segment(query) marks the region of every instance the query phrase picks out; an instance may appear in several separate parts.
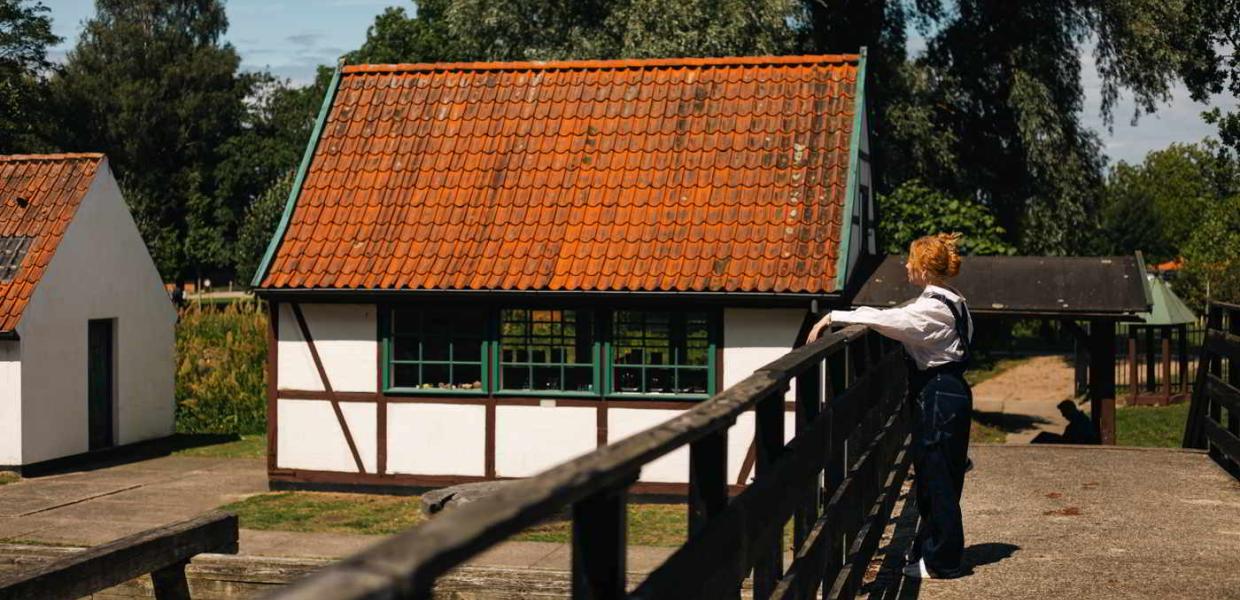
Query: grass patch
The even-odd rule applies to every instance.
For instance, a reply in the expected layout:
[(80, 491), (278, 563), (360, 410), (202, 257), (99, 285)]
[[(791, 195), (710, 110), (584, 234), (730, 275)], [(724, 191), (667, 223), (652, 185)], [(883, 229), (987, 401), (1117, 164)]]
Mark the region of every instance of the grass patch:
[(1123, 446), (1161, 447), (1168, 448), (1181, 447), (1189, 410), (1189, 401), (1163, 407), (1141, 406), (1116, 407), (1116, 426), (1117, 444)]
[(987, 355), (976, 356), (972, 367), (965, 374), (965, 379), (972, 387), (981, 383), (1030, 360), (1031, 357), (999, 358)]
[[(220, 507), (237, 514), (242, 528), (300, 532), (386, 535), (399, 532), (424, 521), (419, 497), (309, 492), (279, 492), (258, 495)], [(653, 546), (677, 546), (685, 541), (687, 527), (687, 509), (685, 504), (629, 504), (628, 509), (628, 539), (631, 544)], [(532, 527), (510, 539), (521, 541), (568, 543), (571, 538), (571, 524), (566, 521), (555, 521)], [(790, 527), (786, 537), (790, 540)]]
[(174, 451), (173, 455), (218, 458), (264, 458), (267, 454), (267, 440), (265, 434), (248, 434), (240, 436), (239, 440), (213, 444), (184, 448)]
[(0, 485), (5, 485), (10, 483), (14, 483), (22, 479), (16, 473), (4, 471), (0, 471)]
[(970, 443), (992, 443), (1001, 444), (1006, 442), (1006, 432), (999, 428), (974, 420), (973, 420), (969, 438)]

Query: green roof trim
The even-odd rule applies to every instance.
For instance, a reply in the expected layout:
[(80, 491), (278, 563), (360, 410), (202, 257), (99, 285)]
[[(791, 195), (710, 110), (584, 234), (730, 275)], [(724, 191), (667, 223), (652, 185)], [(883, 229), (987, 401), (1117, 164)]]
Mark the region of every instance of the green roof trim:
[(1140, 313), (1145, 325), (1175, 325), (1193, 323), (1197, 322), (1197, 315), (1176, 295), (1167, 282), (1156, 276), (1148, 275), (1146, 281), (1146, 287), (1152, 300), (1150, 313)]
[(344, 64), (343, 58), (338, 63), (328, 87), (311, 136), (299, 167), (279, 223), (251, 283), (251, 287), (259, 287), (269, 268), (272, 260), (285, 234), (309, 168), (338, 87), (342, 68)]
[(838, 247), (836, 282), (834, 291), (838, 293), (842, 292), (847, 282), (847, 270), (851, 244), (852, 217), (859, 193), (860, 146), (863, 118), (865, 110), (865, 87), (867, 47), (863, 46), (859, 52), (854, 109), (853, 129), (850, 135), (849, 156), (849, 164), (846, 182), (846, 192), (841, 223), (840, 241)]

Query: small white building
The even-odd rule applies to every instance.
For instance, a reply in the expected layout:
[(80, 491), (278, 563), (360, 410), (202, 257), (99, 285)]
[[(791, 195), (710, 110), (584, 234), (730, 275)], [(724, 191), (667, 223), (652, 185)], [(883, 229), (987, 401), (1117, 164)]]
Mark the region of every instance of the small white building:
[[(345, 66), (335, 75), (280, 225), (254, 282), (271, 309), (268, 391), (269, 478), (273, 487), (434, 486), (480, 480), (524, 477), (666, 420), (742, 379), (792, 348), (812, 306), (828, 308), (856, 285), (858, 258), (875, 251), (864, 86), (863, 54), (830, 56)], [(677, 493), (687, 488), (687, 448), (644, 468), (636, 492)], [(742, 486), (752, 475), (752, 416), (729, 430), (729, 481)]]
[(20, 471), (38, 463), (172, 434), (174, 425), (174, 329), (176, 313), (103, 154), (60, 154), (0, 156), (0, 468)]

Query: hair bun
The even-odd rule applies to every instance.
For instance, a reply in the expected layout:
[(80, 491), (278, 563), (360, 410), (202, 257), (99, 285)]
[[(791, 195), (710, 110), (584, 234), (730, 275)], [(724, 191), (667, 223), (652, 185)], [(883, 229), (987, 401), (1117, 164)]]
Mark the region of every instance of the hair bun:
[(961, 259), (958, 250), (958, 242), (963, 236), (957, 232), (951, 233), (940, 233), (937, 237), (943, 245), (947, 256), (946, 277), (955, 277), (959, 272), (961, 263)]
[(960, 233), (940, 233), (938, 234), (925, 236), (914, 241), (910, 246), (909, 261), (918, 268), (934, 278), (943, 279), (954, 277), (958, 274), (961, 266), (961, 259), (957, 246), (962, 237)]

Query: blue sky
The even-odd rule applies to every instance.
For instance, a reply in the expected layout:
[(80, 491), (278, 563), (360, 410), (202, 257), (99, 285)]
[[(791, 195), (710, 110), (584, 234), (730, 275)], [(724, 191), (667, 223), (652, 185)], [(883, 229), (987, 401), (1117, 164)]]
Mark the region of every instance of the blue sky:
[[(231, 26), (226, 38), (238, 49), (246, 69), (265, 69), (299, 83), (310, 81), (317, 65), (334, 63), (338, 56), (360, 45), (374, 17), (389, 5), (413, 6), (408, 0), (230, 0), (226, 3)], [(1214, 128), (1201, 120), (1200, 114), (1206, 107), (1191, 101), (1183, 87), (1175, 89), (1173, 98), (1154, 115), (1143, 116), (1135, 127), (1129, 123), (1133, 104), (1122, 99), (1115, 112), (1116, 117), (1112, 132), (1105, 131), (1100, 114), (1100, 81), (1088, 56), (1083, 80), (1087, 96), (1083, 119), (1086, 125), (1100, 132), (1110, 161), (1139, 162), (1148, 151), (1165, 147), (1172, 142), (1195, 142), (1214, 133)], [(42, 0), (51, 10), (55, 33), (66, 40), (52, 52), (58, 60), (74, 44), (83, 21), (93, 16), (93, 0)], [(1221, 96), (1212, 100), (1214, 105), (1235, 109), (1237, 102), (1233, 97)]]

